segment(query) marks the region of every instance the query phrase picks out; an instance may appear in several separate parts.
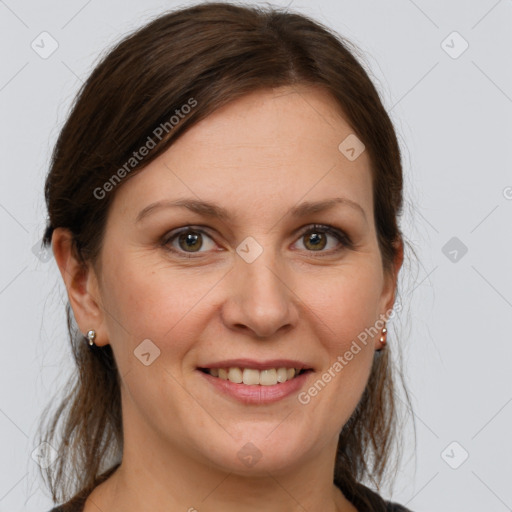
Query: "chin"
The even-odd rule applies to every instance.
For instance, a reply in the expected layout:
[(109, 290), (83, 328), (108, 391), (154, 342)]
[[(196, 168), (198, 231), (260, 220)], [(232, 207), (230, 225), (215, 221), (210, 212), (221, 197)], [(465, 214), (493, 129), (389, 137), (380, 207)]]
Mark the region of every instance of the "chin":
[(206, 456), (212, 464), (225, 471), (243, 476), (262, 477), (268, 477), (268, 473), (285, 472), (295, 467), (304, 459), (306, 450), (310, 449), (309, 444), (313, 444), (307, 433), (303, 436), (298, 433), (292, 434), (284, 428), (279, 432), (278, 422), (273, 422), (272, 427), (265, 423), (265, 428), (253, 428), (251, 433), (246, 432), (242, 435), (217, 443), (214, 450), (210, 450)]

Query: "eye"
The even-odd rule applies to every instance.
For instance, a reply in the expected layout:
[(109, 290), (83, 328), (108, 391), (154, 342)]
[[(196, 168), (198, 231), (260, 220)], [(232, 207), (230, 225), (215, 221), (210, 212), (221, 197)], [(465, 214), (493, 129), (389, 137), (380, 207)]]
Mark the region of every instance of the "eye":
[[(315, 224), (306, 231), (302, 233), (300, 240), (304, 242), (304, 245), (309, 252), (317, 252), (330, 254), (334, 252), (338, 252), (346, 247), (351, 247), (351, 241), (347, 235), (339, 229), (326, 225), (319, 225)], [(323, 250), (328, 244), (328, 238), (329, 236), (337, 241), (339, 244), (334, 244), (334, 248), (323, 252)]]
[[(303, 242), (307, 252), (313, 252), (320, 253), (319, 256), (335, 253), (352, 246), (351, 240), (343, 231), (328, 225), (317, 225), (315, 224), (301, 234), (299, 238)], [(199, 250), (205, 247), (203, 242), (205, 238), (210, 241), (210, 248), (214, 248), (215, 244), (212, 239), (204, 230), (191, 226), (187, 226), (178, 231), (174, 231), (170, 233), (163, 239), (162, 244), (166, 249), (183, 257), (188, 258), (198, 257), (193, 254), (195, 253), (208, 252)], [(334, 243), (334, 249), (324, 250), (327, 246), (329, 236), (339, 243)]]
[[(170, 251), (180, 253), (183, 255), (182, 249), (184, 253), (184, 257), (194, 257), (185, 253), (197, 253), (203, 246), (203, 238), (205, 237), (214, 242), (203, 230), (193, 228), (189, 226), (173, 234), (171, 232), (170, 236), (166, 237), (163, 243)], [(178, 243), (178, 248), (173, 244)]]

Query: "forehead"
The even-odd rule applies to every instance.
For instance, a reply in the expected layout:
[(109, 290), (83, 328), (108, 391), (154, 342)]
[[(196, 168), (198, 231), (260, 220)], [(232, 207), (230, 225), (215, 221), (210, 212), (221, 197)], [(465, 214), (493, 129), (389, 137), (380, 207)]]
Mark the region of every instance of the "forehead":
[(369, 219), (372, 214), (372, 199), (370, 161), (365, 150), (351, 162), (339, 148), (340, 143), (353, 134), (353, 130), (344, 118), (340, 108), (328, 93), (318, 88), (293, 86), (254, 92), (231, 102), (190, 128), (163, 154), (132, 178), (119, 190), (115, 202), (121, 201), (130, 217), (153, 201), (194, 196), (198, 199), (215, 202), (239, 213), (256, 209), (262, 220), (267, 214), (273, 216), (284, 207), (289, 208), (302, 201), (315, 201), (341, 195), (362, 205)]

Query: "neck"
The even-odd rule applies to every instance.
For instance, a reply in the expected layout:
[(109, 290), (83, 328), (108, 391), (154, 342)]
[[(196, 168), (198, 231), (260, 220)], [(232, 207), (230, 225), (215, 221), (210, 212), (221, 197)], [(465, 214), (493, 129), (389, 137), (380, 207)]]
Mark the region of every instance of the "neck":
[(240, 477), (229, 473), (221, 475), (216, 479), (201, 480), (176, 478), (176, 474), (170, 475), (163, 475), (147, 470), (132, 472), (124, 468), (123, 463), (112, 478), (111, 488), (103, 493), (102, 503), (92, 502), (97, 506), (90, 511), (99, 509), (105, 512), (133, 512), (143, 510), (151, 510), (155, 512), (167, 512), (177, 510), (192, 512), (200, 512), (204, 510), (230, 512), (259, 512), (263, 509), (267, 512), (334, 512), (357, 512), (356, 508), (345, 498), (339, 489), (332, 484), (321, 485), (312, 478), (306, 486), (291, 482), (290, 478), (272, 476), (255, 478)]

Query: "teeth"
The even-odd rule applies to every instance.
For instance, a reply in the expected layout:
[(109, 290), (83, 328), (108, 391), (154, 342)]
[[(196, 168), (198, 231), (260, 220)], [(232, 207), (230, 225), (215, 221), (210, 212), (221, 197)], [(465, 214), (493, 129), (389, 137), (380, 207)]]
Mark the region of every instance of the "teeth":
[(274, 369), (267, 369), (269, 370), (264, 370), (260, 372), (260, 385), (273, 385), (277, 384), (277, 371)]
[(243, 383), (247, 385), (256, 385), (260, 384), (260, 373), (258, 370), (254, 369), (244, 369), (243, 372)]
[(279, 383), (283, 383), (294, 378), (299, 373), (300, 369), (290, 368), (273, 368), (260, 371), (256, 369), (233, 367), (228, 368), (213, 368), (207, 370), (210, 375), (224, 380), (228, 380), (234, 383), (242, 383), (248, 385), (261, 385), (266, 386), (275, 385)]
[[(286, 368), (279, 368), (276, 373), (276, 376), (277, 382), (281, 382), (279, 383), (285, 382), (288, 378), (288, 372)], [(289, 369), (292, 370), (294, 369)]]
[(233, 368), (229, 368), (229, 370), (227, 374), (228, 380), (235, 383), (242, 383), (243, 380), (242, 376), (242, 372), (240, 368), (232, 367)]

